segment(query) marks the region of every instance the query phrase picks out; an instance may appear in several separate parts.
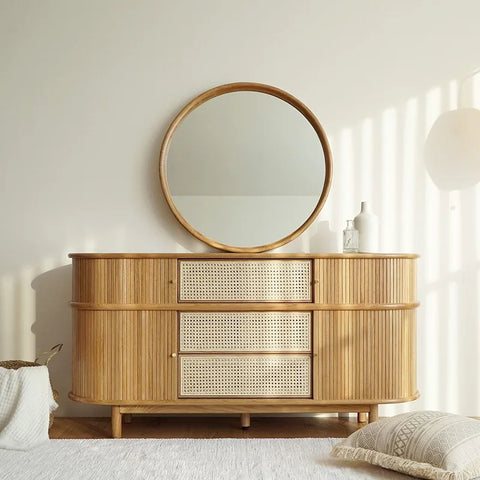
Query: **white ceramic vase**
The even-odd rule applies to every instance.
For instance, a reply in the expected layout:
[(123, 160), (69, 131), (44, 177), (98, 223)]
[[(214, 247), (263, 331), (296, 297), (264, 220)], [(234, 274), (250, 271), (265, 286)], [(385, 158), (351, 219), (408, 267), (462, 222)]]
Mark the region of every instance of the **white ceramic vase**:
[(378, 253), (378, 239), (379, 235), (378, 230), (378, 217), (371, 211), (367, 202), (363, 201), (361, 204), (361, 211), (354, 219), (354, 224), (355, 228), (359, 233), (359, 252), (366, 253)]

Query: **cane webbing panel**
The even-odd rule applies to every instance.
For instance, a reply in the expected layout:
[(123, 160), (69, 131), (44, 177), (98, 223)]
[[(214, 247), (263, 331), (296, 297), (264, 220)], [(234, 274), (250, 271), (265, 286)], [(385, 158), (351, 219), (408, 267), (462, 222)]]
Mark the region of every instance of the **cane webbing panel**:
[(311, 397), (311, 357), (307, 355), (216, 355), (204, 356), (191, 355), (187, 356), (180, 356), (180, 396), (216, 396), (255, 397), (259, 396), (278, 397)]
[(311, 312), (181, 312), (180, 317), (180, 351), (186, 352), (199, 351), (235, 351), (252, 352), (256, 351), (287, 352), (309, 352), (311, 348)]
[(208, 302), (237, 301), (280, 301), (307, 302), (311, 301), (311, 260), (194, 260), (192, 261), (180, 261), (180, 301), (204, 301)]

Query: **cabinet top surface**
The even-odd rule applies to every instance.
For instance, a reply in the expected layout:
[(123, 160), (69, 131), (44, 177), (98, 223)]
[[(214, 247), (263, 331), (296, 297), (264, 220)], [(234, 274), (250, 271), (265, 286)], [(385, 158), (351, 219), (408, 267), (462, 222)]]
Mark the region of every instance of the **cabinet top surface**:
[(260, 259), (264, 258), (267, 259), (303, 259), (313, 259), (317, 258), (322, 259), (377, 258), (409, 258), (414, 259), (419, 257), (419, 254), (405, 253), (356, 253), (352, 254), (334, 253), (293, 253), (260, 253), (254, 254), (248, 253), (244, 254), (240, 253), (71, 253), (67, 256), (71, 258), (111, 259), (126, 259), (130, 258), (147, 259), (164, 258), (197, 259), (203, 259), (207, 258), (216, 259), (247, 259), (251, 258)]

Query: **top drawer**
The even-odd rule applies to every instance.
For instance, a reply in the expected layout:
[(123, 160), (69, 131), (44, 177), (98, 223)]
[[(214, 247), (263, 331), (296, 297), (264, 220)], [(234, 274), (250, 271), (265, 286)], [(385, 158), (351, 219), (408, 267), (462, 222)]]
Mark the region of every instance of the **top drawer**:
[(311, 272), (312, 268), (312, 260), (292, 260), (288, 259), (274, 260), (267, 259), (261, 260), (217, 260), (204, 259), (200, 260), (179, 260), (180, 280), (179, 302), (312, 302)]

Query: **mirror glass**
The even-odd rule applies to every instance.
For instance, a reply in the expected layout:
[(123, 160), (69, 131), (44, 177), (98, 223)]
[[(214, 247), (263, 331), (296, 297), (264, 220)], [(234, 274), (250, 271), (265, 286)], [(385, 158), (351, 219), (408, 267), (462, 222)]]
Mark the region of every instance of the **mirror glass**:
[(295, 107), (279, 97), (259, 91), (229, 91), (201, 103), (180, 120), (168, 141), (168, 159), (163, 157), (165, 181), (175, 214), (181, 216), (199, 238), (213, 241), (211, 245), (228, 250), (237, 249), (247, 251), (252, 248), (272, 245), (291, 236), (314, 214), (323, 193), (328, 190), (327, 163), (323, 144), (313, 124)]

